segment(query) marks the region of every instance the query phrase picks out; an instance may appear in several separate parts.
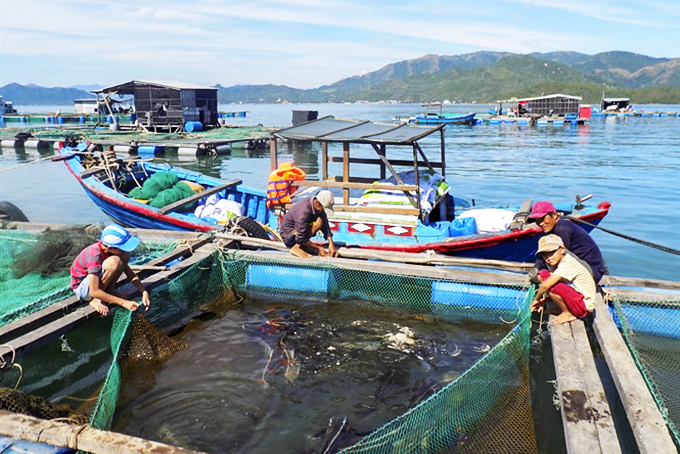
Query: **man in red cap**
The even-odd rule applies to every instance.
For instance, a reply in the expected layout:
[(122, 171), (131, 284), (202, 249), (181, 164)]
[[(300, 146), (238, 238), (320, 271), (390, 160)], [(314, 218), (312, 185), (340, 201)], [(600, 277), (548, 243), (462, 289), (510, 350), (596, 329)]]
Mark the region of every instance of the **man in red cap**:
[[(539, 201), (534, 204), (529, 218), (534, 220), (539, 227), (547, 234), (555, 234), (561, 238), (567, 250), (568, 250), (589, 265), (595, 282), (598, 283), (604, 274), (608, 274), (607, 268), (599, 247), (588, 233), (582, 228), (571, 221), (560, 217), (556, 210), (555, 206), (550, 201)], [(536, 268), (541, 269), (547, 269), (548, 267), (545, 261), (540, 256), (536, 263)]]

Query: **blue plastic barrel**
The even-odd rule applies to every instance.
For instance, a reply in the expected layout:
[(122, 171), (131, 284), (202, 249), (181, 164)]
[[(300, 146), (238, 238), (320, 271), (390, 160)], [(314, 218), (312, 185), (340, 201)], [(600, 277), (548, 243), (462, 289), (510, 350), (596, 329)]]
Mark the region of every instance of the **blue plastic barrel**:
[(135, 123), (137, 119), (137, 117), (136, 113), (132, 113), (130, 116), (130, 121), (131, 123)]
[(185, 123), (185, 131), (188, 132), (199, 132), (203, 130), (203, 126), (201, 122), (195, 121), (190, 121)]
[(79, 123), (84, 124), (86, 121), (84, 116), (80, 116), (79, 119)]
[(280, 265), (249, 264), (246, 271), (245, 290), (250, 298), (267, 298), (275, 295), (279, 299), (291, 298), (296, 301), (306, 300), (312, 302), (323, 300), (338, 292), (338, 286), (332, 271), (327, 269), (301, 268), (292, 266)]
[(163, 154), (164, 150), (164, 148), (160, 146), (143, 145), (138, 147), (137, 148), (137, 154), (140, 156), (154, 156), (159, 154)]
[(0, 116), (0, 123), (5, 123), (6, 121), (5, 116)]
[(22, 116), (21, 116), (19, 120), (21, 123), (25, 123), (26, 121), (26, 117)]
[(517, 310), (517, 304), (523, 304), (523, 300), (518, 290), (509, 288), (489, 285), (472, 284), (455, 282), (448, 282), (434, 281), (432, 284), (431, 303), (440, 305), (453, 306), (461, 308), (472, 308), (479, 309), (508, 311)]
[(57, 123), (59, 124), (63, 124), (64, 122), (64, 118), (60, 116), (60, 117), (57, 118)]

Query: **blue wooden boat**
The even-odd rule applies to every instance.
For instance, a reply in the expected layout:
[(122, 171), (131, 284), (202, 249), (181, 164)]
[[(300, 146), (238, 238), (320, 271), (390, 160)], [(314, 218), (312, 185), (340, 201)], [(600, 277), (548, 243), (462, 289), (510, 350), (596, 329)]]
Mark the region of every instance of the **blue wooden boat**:
[[(334, 242), (367, 249), (416, 253), (430, 251), (442, 254), (474, 258), (520, 261), (532, 261), (542, 230), (527, 219), (531, 206), (530, 200), (515, 204), (504, 204), (503, 208), (487, 206), (472, 206), (468, 202), (449, 193), (450, 188), (445, 181), (446, 161), (444, 133), (444, 124), (429, 127), (409, 124), (397, 125), (344, 120), (330, 116), (274, 132), (272, 136), (272, 172), (278, 168), (278, 142), (301, 140), (321, 142), (321, 181), (295, 181), (295, 185), (305, 189), (295, 196), (302, 197), (312, 195), (322, 188), (335, 191), (336, 197), (333, 214), (329, 216)], [(585, 206), (578, 197), (576, 204), (564, 203), (555, 205), (561, 214), (570, 215), (596, 225), (607, 215), (610, 204), (604, 201), (596, 206)], [(434, 133), (440, 133), (440, 160), (426, 156), (417, 141)], [(387, 145), (410, 147), (413, 152), (413, 160), (387, 158)], [(381, 167), (376, 178), (354, 177), (349, 172), (358, 164)], [(372, 147), (377, 154), (376, 159), (349, 156), (352, 144)], [(276, 228), (287, 208), (275, 209), (269, 221), (271, 227)], [(328, 175), (329, 162), (342, 163), (343, 175)], [(333, 144), (340, 144), (335, 150), (343, 156), (328, 156)], [(400, 173), (395, 170), (395, 166), (410, 166), (412, 170)], [(393, 174), (391, 178), (386, 178), (388, 171)], [(589, 232), (594, 227), (584, 225)]]
[[(188, 170), (146, 160), (138, 160), (128, 161), (127, 167), (109, 168), (99, 167), (86, 168), (84, 164), (88, 155), (88, 144), (83, 142), (76, 147), (63, 147), (58, 160), (64, 160), (67, 167), (84, 189), (86, 193), (101, 210), (118, 223), (129, 227), (186, 231), (209, 231), (223, 227), (214, 218), (199, 218), (194, 215), (194, 205), (212, 195), (239, 203), (243, 206), (244, 215), (264, 224), (268, 223), (269, 211), (266, 206), (266, 192), (244, 187), (239, 180), (225, 181)], [(179, 179), (201, 185), (205, 191), (185, 200), (160, 208), (156, 208), (129, 196), (128, 191), (142, 183), (154, 173), (169, 171), (175, 173)]]
[(462, 114), (464, 113), (427, 113), (414, 116), (414, 123), (421, 125), (446, 124), (472, 124), (476, 114), (472, 113)]
[[(417, 252), (433, 251), (442, 254), (465, 257), (517, 261), (532, 261), (542, 229), (526, 220), (530, 207), (530, 200), (520, 204), (505, 204), (503, 208), (475, 206), (448, 193), (448, 185), (444, 184), (438, 189), (447, 188), (427, 202), (422, 189), (434, 166), (445, 169), (445, 164), (429, 158), (427, 171), (414, 167), (415, 183), (406, 185), (397, 173), (397, 183), (362, 183), (349, 177), (329, 182), (326, 168), (322, 169), (324, 181), (296, 181), (294, 185), (305, 189), (293, 194), (297, 199), (315, 194), (322, 186), (342, 191), (342, 196), (336, 196), (335, 211), (329, 217), (334, 240), (339, 245), (384, 251)], [(82, 144), (74, 148), (64, 147), (60, 157), (96, 205), (116, 222), (129, 227), (194, 231), (223, 230), (224, 226), (213, 219), (197, 218), (193, 208), (213, 195), (240, 204), (243, 210), (243, 227), (249, 236), (268, 238), (266, 230), (258, 222), (276, 231), (289, 205), (267, 207), (267, 192), (243, 186), (240, 180), (224, 181), (187, 170), (146, 160), (117, 160), (125, 165), (119, 168), (85, 167), (92, 145)], [(324, 140), (333, 140), (335, 130), (355, 142), (369, 139), (354, 137), (353, 127), (358, 127), (382, 145), (410, 143), (435, 131), (443, 131), (444, 124), (433, 127), (353, 122), (331, 118), (317, 120), (314, 126)], [(158, 172), (172, 172), (181, 180), (201, 184), (206, 190), (158, 209), (131, 197), (128, 193)], [(572, 215), (596, 225), (607, 215), (610, 204), (605, 201), (596, 206), (583, 206), (579, 200), (577, 204), (557, 203), (557, 210), (566, 215)], [(309, 124), (275, 132), (273, 138), (299, 139)], [(389, 200), (387, 204), (375, 199), (384, 190), (401, 194), (401, 200)], [(388, 160), (380, 162), (393, 171), (392, 165), (408, 165), (414, 161)], [(349, 188), (368, 190), (360, 197), (349, 198)], [(365, 158), (347, 162), (347, 170), (350, 162), (373, 163)], [(338, 159), (326, 156), (321, 161), (327, 163)], [(277, 157), (274, 149), (272, 165), (275, 170)]]

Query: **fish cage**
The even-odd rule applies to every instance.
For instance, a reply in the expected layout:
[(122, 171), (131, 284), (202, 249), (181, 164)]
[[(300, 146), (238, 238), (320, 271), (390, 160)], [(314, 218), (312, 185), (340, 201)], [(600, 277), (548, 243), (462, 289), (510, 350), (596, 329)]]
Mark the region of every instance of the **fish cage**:
[[(130, 398), (123, 398), (137, 382), (126, 382), (126, 368), (135, 361), (173, 357), (185, 348), (175, 335), (192, 323), (211, 324), (237, 306), (257, 301), (332, 308), (346, 315), (372, 309), (374, 314), (397, 313), (400, 319), (441, 326), (442, 333), (451, 333), (467, 324), (480, 323), (505, 327), (503, 333), (488, 349), (480, 349), (479, 357), (456, 377), (435, 383), (408, 405), (394, 407), (399, 414), (366, 432), (352, 434), (352, 443), (324, 445), (325, 452), (370, 453), (514, 452), (531, 453), (537, 452), (531, 404), (529, 371), (530, 315), (527, 304), (533, 297), (533, 290), (521, 287), (438, 277), (368, 262), (323, 260), (301, 261), (285, 254), (219, 249), (152, 291), (152, 309), (145, 315), (117, 309), (114, 317), (101, 317), (43, 348), (23, 356), (23, 378), (19, 390), (41, 395), (47, 400), (62, 401), (75, 394), (82, 399), (94, 394), (96, 401), (86, 412), (91, 427), (108, 430), (125, 424), (115, 419), (129, 417), (124, 406)], [(193, 449), (211, 450), (200, 441), (172, 436), (165, 433), (147, 437)], [(347, 438), (349, 432), (342, 418), (333, 418), (326, 432), (332, 435), (323, 443)], [(285, 365), (271, 366), (271, 355), (263, 372), (280, 367), (286, 371), (275, 386), (294, 387), (298, 383), (288, 375), (293, 361), (290, 356)], [(8, 386), (15, 382), (17, 371), (11, 370), (0, 375), (0, 386)], [(267, 323), (261, 329), (282, 330), (282, 325)], [(285, 342), (292, 344), (297, 331), (289, 330)], [(198, 405), (199, 401), (190, 399), (186, 405)], [(262, 416), (250, 415), (255, 424)], [(358, 347), (369, 355), (372, 348)], [(275, 345), (282, 347), (284, 341), (280, 337)], [(409, 356), (416, 359), (419, 353), (411, 351)], [(410, 346), (407, 335), (403, 345)], [(214, 453), (224, 448), (216, 445)], [(323, 355), (332, 350), (324, 347)]]
[(675, 297), (666, 294), (663, 299), (655, 298), (648, 300), (625, 298), (614, 296), (610, 310), (640, 372), (647, 385), (676, 445), (680, 447), (680, 383), (677, 379), (678, 369), (680, 362), (680, 293), (676, 292)]

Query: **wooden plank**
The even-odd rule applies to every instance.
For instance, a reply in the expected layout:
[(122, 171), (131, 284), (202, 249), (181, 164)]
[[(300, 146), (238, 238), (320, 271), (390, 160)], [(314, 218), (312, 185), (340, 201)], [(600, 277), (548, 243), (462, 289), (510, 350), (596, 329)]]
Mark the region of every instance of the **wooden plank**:
[(226, 182), (218, 186), (213, 187), (206, 190), (183, 199), (159, 209), (158, 212), (161, 214), (166, 214), (174, 211), (189, 203), (193, 203), (194, 202), (221, 191), (241, 184), (243, 180), (235, 179)]
[[(0, 343), (6, 342), (9, 337), (17, 337), (46, 324), (64, 315), (83, 303), (74, 295), (66, 299), (52, 304), (44, 309), (40, 310), (0, 327)], [(147, 263), (152, 266), (172, 261), (180, 257), (185, 257), (191, 254), (192, 249), (199, 248), (212, 240), (209, 238), (204, 238), (193, 245), (180, 247), (155, 259)], [(127, 278), (124, 274), (120, 277), (116, 287), (126, 282)], [(143, 281), (145, 273), (140, 271), (139, 276)]]
[(232, 252), (236, 258), (241, 257), (265, 260), (280, 259), (290, 263), (301, 264), (315, 262), (331, 263), (335, 266), (348, 269), (400, 275), (455, 280), (478, 283), (511, 286), (517, 288), (523, 288), (526, 282), (526, 275), (507, 272), (445, 268), (411, 264), (367, 261), (344, 258), (327, 258), (314, 256), (309, 259), (300, 259), (288, 254), (282, 255), (278, 252), (268, 251), (252, 251), (238, 250)]
[(587, 394), (593, 413), (593, 423), (596, 427), (599, 444), (604, 454), (617, 454), (622, 453), (610, 407), (606, 397), (603, 384), (598, 373), (589, 339), (583, 322), (579, 323), (570, 322), (573, 338), (577, 347), (574, 352), (578, 358), (583, 379), (586, 386)]
[(0, 433), (9, 437), (61, 447), (66, 447), (94, 454), (204, 454), (199, 452), (113, 432), (105, 431), (92, 428), (86, 425), (79, 425), (69, 424), (52, 420), (46, 420), (0, 410)]
[(369, 206), (343, 205), (334, 205), (332, 209), (336, 212), (350, 212), (384, 214), (406, 215), (413, 216), (418, 216), (419, 211), (411, 206), (387, 206), (373, 205)]
[(416, 185), (396, 185), (390, 184), (368, 183), (360, 183), (349, 181), (350, 182), (334, 181), (321, 181), (304, 180), (300, 181), (296, 181), (294, 185), (302, 187), (333, 187), (338, 188), (361, 189), (383, 189), (392, 190), (415, 191), (418, 189)]
[(558, 325), (551, 325), (550, 329), (556, 375), (557, 388), (564, 429), (567, 454), (603, 454), (597, 435), (597, 430), (594, 419), (594, 410), (591, 405), (584, 380), (584, 372), (579, 361), (579, 357), (575, 353), (578, 348), (586, 348), (590, 353), (590, 345), (583, 346), (574, 340), (571, 325), (584, 323), (579, 320), (568, 324)]
[[(384, 166), (384, 162), (380, 159), (364, 158), (351, 158), (350, 163), (364, 164), (375, 165), (379, 165)], [(394, 166), (406, 166), (413, 167), (413, 161), (407, 160), (398, 160), (392, 159), (388, 161)], [(328, 162), (343, 162), (343, 159), (340, 157), (330, 157)], [(435, 162), (429, 162), (432, 167), (442, 168), (443, 164)], [(428, 165), (425, 161), (418, 160), (419, 165)]]
[(603, 353), (615, 383), (641, 454), (666, 453), (677, 452), (665, 422), (639, 370), (636, 365), (624, 340), (615, 324), (607, 307), (598, 294), (593, 326)]
[(278, 168), (277, 144), (277, 137), (272, 134), (270, 138), (270, 162), (271, 172), (272, 172)]
[[(88, 304), (66, 315), (16, 338), (0, 345), (0, 356), (11, 352), (17, 357), (27, 352), (35, 349), (50, 342), (81, 324), (96, 313)], [(197, 249), (191, 256), (165, 271), (158, 272), (142, 280), (144, 287), (149, 291), (182, 272), (187, 268), (204, 259), (215, 251), (216, 246), (210, 244)], [(139, 295), (138, 290), (129, 283), (130, 288), (126, 293), (123, 289), (119, 289), (131, 297)]]

